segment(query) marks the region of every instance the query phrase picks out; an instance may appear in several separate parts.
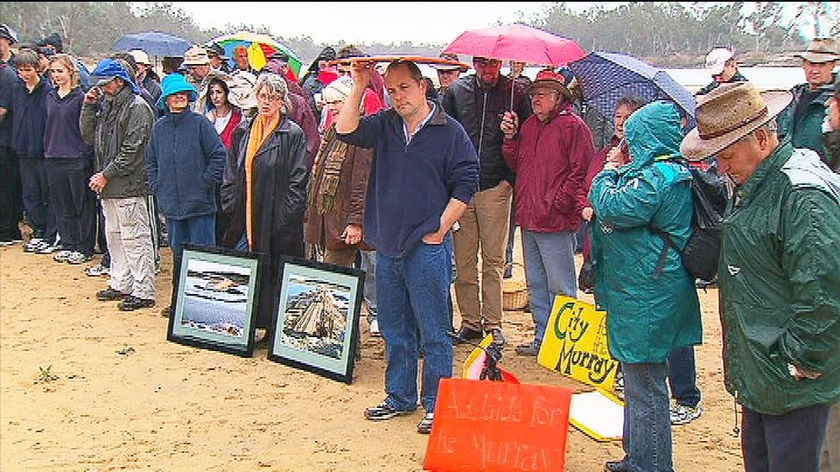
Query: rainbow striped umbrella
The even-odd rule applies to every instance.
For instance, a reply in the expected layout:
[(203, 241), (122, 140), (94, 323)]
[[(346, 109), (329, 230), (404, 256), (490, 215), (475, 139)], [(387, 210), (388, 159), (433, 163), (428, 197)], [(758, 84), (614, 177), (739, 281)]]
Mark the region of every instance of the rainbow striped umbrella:
[(216, 43), (222, 46), (225, 50), (225, 55), (232, 58), (234, 49), (240, 46), (244, 46), (248, 49), (249, 61), (253, 70), (259, 70), (263, 68), (267, 62), (269, 56), (278, 50), (288, 54), (290, 70), (294, 72), (296, 78), (299, 77), (300, 70), (303, 64), (300, 58), (288, 47), (266, 34), (261, 34), (244, 31), (239, 31), (234, 33), (220, 36), (210, 40), (208, 43)]

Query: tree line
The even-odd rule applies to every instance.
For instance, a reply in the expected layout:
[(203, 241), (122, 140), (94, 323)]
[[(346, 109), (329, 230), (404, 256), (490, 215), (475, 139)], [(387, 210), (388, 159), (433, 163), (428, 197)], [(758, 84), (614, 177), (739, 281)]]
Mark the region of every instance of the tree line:
[[(548, 5), (531, 19), (520, 13), (517, 18), (498, 19), (497, 24), (516, 22), (525, 23), (575, 40), (586, 50), (615, 51), (644, 58), (661, 67), (692, 66), (713, 47), (731, 47), (740, 53), (751, 53), (756, 60), (806, 48), (805, 36), (837, 36), (840, 32), (838, 17), (840, 2), (800, 2), (792, 19), (784, 20), (784, 2), (628, 2), (618, 5), (596, 4), (582, 11), (573, 11), (565, 1)], [(133, 9), (130, 2), (3, 2), (0, 6), (0, 22), (7, 23), (18, 31), (22, 44), (32, 43), (57, 31), (64, 40), (65, 51), (84, 57), (99, 58), (112, 52), (112, 46), (124, 34), (158, 31), (182, 37), (196, 44), (203, 44), (217, 36), (241, 30), (270, 34), (293, 50), (308, 65), (327, 44), (317, 43), (308, 35), (291, 37), (276, 33), (264, 24), (227, 24), (223, 29), (199, 27), (184, 10), (168, 2), (147, 3)], [(406, 41), (399, 43), (355, 44), (362, 50), (372, 54), (400, 53), (437, 56), (446, 44), (414, 43)], [(346, 43), (328, 44), (338, 50)]]

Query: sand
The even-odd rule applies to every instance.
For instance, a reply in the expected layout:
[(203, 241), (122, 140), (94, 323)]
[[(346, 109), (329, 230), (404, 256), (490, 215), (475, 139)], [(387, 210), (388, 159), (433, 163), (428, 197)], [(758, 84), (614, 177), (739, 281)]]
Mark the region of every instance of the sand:
[[(0, 471), (101, 471), (124, 470), (171, 471), (421, 471), (429, 437), (414, 431), (422, 413), (382, 422), (366, 421), (361, 412), (384, 398), (384, 340), (369, 336), (367, 322), (362, 321), (362, 358), (355, 364), (354, 381), (349, 385), (269, 360), (266, 348), (258, 348), (251, 359), (166, 341), (168, 320), (160, 315), (160, 308), (168, 303), (171, 279), (170, 251), (162, 249), (163, 268), (158, 278), (157, 308), (128, 312), (118, 311), (115, 302), (98, 302), (93, 294), (106, 287), (107, 277), (86, 277), (81, 266), (54, 262), (50, 256), (24, 253), (20, 245), (0, 249)], [(691, 424), (674, 427), (675, 469), (682, 472), (730, 471), (743, 469), (738, 437), (734, 436), (735, 408), (722, 383), (721, 342), (716, 288), (700, 292), (706, 343), (697, 348), (699, 382), (704, 398), (704, 414)], [(525, 383), (568, 387), (587, 392), (589, 387), (538, 365), (534, 358), (518, 357), (512, 349), (534, 332), (529, 312), (507, 311), (503, 326), (508, 342), (501, 364)], [(572, 427), (567, 438), (566, 471), (602, 471), (604, 461), (622, 458), (620, 442), (597, 442)], [(456, 373), (472, 348), (458, 345), (455, 352)], [(520, 266), (513, 276), (522, 277)]]

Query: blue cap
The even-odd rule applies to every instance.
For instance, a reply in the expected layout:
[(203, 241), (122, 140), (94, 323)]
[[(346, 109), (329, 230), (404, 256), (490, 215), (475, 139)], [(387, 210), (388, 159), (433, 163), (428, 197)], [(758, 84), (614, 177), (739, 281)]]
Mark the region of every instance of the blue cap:
[(118, 77), (130, 84), (135, 94), (139, 94), (140, 90), (125, 67), (120, 61), (113, 59), (105, 59), (100, 61), (94, 70), (91, 74), (91, 82), (99, 86), (103, 85)]
[(175, 93), (184, 92), (188, 92), (188, 100), (193, 103), (197, 98), (198, 94), (197, 89), (187, 81), (184, 75), (177, 73), (172, 73), (164, 77), (161, 84), (162, 88), (162, 93), (156, 104), (161, 110), (167, 110), (167, 98)]

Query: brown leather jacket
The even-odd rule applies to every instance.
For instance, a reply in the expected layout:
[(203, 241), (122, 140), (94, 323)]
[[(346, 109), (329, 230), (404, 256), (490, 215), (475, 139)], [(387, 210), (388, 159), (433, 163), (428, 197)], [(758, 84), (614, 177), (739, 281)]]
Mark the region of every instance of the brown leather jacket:
[[(337, 189), (334, 197), (335, 201), (334, 206), (330, 211), (320, 214), (310, 202), (307, 207), (304, 218), (305, 223), (304, 238), (307, 243), (317, 245), (332, 250), (342, 249), (348, 247), (340, 237), (348, 224), (363, 226), (363, 217), (365, 206), (366, 193), (373, 157), (373, 150), (347, 145), (346, 154), (341, 164)], [(342, 144), (336, 139), (334, 126), (325, 135), (317, 155), (310, 179), (310, 191), (324, 169), (323, 160), (327, 158), (334, 147)], [(374, 249), (363, 242), (358, 247), (362, 250), (370, 250)], [(313, 201), (315, 196), (311, 194), (309, 201)]]

